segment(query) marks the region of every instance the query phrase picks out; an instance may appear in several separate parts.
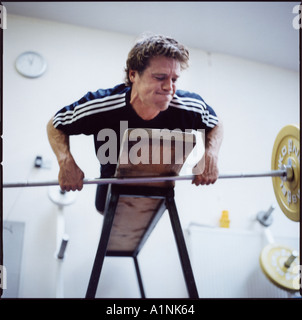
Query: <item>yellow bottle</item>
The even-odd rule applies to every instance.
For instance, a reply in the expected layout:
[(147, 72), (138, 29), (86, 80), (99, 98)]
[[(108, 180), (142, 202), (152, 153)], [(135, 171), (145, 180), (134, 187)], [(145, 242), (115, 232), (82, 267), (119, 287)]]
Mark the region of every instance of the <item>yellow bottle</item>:
[(220, 227), (225, 228), (229, 228), (230, 223), (229, 216), (229, 211), (227, 210), (223, 210), (221, 216), (219, 223), (220, 221)]

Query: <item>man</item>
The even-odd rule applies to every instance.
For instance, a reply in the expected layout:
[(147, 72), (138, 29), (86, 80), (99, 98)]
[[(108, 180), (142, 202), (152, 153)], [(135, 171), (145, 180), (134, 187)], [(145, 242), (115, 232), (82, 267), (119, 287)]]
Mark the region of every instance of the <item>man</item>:
[[(179, 129), (183, 131), (187, 129), (205, 129), (206, 137), (206, 142), (204, 159), (205, 167), (203, 173), (197, 174), (192, 182), (196, 185), (212, 184), (218, 179), (218, 154), (222, 140), (223, 132), (222, 125), (212, 108), (206, 104), (198, 94), (176, 90), (176, 84), (182, 70), (188, 66), (189, 54), (188, 50), (174, 39), (163, 36), (156, 35), (147, 37), (137, 42), (129, 53), (127, 62), (125, 83), (106, 90), (101, 89), (95, 92), (89, 92), (78, 101), (60, 110), (49, 122), (47, 126), (49, 141), (58, 161), (60, 167), (59, 176), (59, 183), (62, 190), (82, 190), (84, 174), (77, 165), (71, 153), (69, 146), (69, 135), (80, 134), (93, 134), (96, 152), (105, 141), (98, 139), (98, 133), (104, 128), (113, 129), (120, 138), (120, 121), (127, 121), (129, 128), (153, 128), (174, 130)], [(101, 212), (103, 212), (108, 185), (98, 185), (96, 199), (96, 208)], [(101, 166), (101, 177), (107, 177), (113, 176), (116, 165), (108, 163)], [(117, 141), (119, 147), (120, 141)]]

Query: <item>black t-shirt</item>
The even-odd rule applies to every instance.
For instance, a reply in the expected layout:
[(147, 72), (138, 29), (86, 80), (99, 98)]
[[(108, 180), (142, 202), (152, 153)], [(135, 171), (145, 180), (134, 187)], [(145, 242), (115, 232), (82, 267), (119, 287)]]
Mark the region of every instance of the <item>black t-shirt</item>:
[[(153, 120), (144, 120), (138, 116), (130, 103), (131, 87), (121, 84), (109, 89), (100, 89), (95, 92), (89, 92), (79, 100), (70, 105), (66, 106), (56, 113), (53, 120), (54, 127), (61, 130), (68, 135), (75, 135), (79, 134), (94, 135), (95, 151), (97, 155), (99, 148), (107, 141), (99, 138), (102, 134), (107, 132), (101, 130), (112, 130), (116, 133), (117, 149), (117, 156), (119, 153), (119, 147), (125, 126), (129, 128), (147, 128), (177, 130), (185, 131), (192, 130), (204, 129), (206, 133), (216, 126), (218, 119), (213, 109), (197, 94), (181, 90), (177, 90), (167, 110), (160, 112)], [(101, 175), (105, 177), (113, 176), (116, 165), (110, 163), (101, 165)]]

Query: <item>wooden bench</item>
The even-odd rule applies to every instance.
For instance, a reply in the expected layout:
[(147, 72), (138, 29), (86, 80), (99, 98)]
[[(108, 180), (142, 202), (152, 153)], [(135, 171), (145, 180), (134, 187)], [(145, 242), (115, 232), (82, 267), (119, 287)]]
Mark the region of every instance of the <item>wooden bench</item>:
[[(116, 256), (133, 257), (141, 296), (145, 299), (145, 294), (137, 257), (148, 237), (164, 212), (168, 210), (182, 266), (188, 292), (190, 298), (198, 298), (198, 295), (179, 219), (174, 199), (174, 181), (152, 183), (115, 185), (109, 185), (104, 215), (103, 227), (87, 291), (86, 298), (94, 298), (95, 296), (103, 263), (105, 256)], [(165, 131), (157, 129), (128, 129), (124, 134), (115, 177), (169, 176), (177, 176), (182, 168), (185, 161), (195, 145), (195, 136), (191, 133), (185, 133), (177, 131)], [(140, 136), (139, 142), (135, 137)]]

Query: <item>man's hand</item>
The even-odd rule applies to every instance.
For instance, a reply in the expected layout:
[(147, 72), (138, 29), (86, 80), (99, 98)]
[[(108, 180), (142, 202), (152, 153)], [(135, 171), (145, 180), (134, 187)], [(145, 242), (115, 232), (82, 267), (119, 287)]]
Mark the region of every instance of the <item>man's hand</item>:
[(73, 158), (67, 158), (60, 162), (59, 181), (60, 186), (63, 191), (69, 191), (82, 190), (83, 186), (84, 172), (78, 167)]
[(191, 183), (197, 185), (195, 186), (202, 185), (207, 185), (215, 183), (218, 178), (219, 174), (218, 165), (217, 166), (218, 158), (217, 154), (213, 154), (212, 152), (208, 152), (206, 151), (204, 155), (204, 160), (202, 160), (202, 162), (204, 169), (202, 173), (200, 174), (195, 175), (195, 177)]

